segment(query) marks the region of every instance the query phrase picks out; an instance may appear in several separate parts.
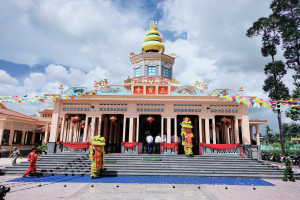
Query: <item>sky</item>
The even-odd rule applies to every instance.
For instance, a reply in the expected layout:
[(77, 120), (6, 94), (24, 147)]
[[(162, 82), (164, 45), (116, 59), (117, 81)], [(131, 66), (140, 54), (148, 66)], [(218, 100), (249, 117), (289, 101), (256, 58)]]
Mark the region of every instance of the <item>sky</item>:
[[(129, 57), (130, 52), (140, 53), (145, 35), (149, 28), (150, 21), (158, 21), (158, 29), (162, 34), (166, 54), (175, 52), (177, 56), (173, 69), (175, 78), (183, 85), (194, 85), (196, 80), (209, 83), (209, 91), (219, 88), (231, 88), (237, 92), (239, 86), (244, 86), (244, 95), (268, 99), (267, 95), (261, 88), (266, 77), (263, 71), (265, 65), (269, 62), (271, 58), (263, 58), (260, 52), (261, 44), (261, 38), (246, 38), (246, 31), (258, 18), (268, 16), (271, 12), (269, 6), (272, 0), (228, 0), (224, 1), (216, 0), (123, 0), (49, 0), (45, 1), (35, 0), (0, 0), (0, 96), (37, 95), (59, 93), (59, 84), (63, 84), (65, 89), (71, 86), (83, 86), (93, 89), (94, 80), (98, 81), (107, 77), (109, 84), (122, 84), (132, 73)], [(249, 108), (250, 119), (267, 119), (269, 127), (278, 133), (278, 125), (276, 116), (271, 110), (258, 108)], [(9, 108), (28, 115), (35, 114), (51, 103), (23, 103), (19, 104), (4, 104)], [(292, 80), (292, 72), (288, 71), (284, 81), (291, 91), (293, 87)], [(288, 118), (283, 115), (283, 122), (291, 122)], [(276, 59), (283, 59), (280, 55)], [(264, 125), (259, 128), (264, 130)]]

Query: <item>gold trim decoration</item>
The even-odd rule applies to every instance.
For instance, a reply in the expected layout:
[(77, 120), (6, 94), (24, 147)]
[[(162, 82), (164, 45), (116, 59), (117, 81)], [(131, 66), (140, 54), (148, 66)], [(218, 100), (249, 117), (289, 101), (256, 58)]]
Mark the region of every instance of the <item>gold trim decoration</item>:
[(180, 83), (177, 79), (176, 81), (176, 77), (172, 78), (174, 79), (171, 79), (170, 83), (173, 84), (179, 84)]
[(195, 81), (195, 87), (200, 88), (208, 89), (206, 88), (208, 88), (208, 84), (206, 83), (202, 83), (201, 81), (199, 82), (200, 81)]
[(97, 82), (98, 81), (94, 81), (95, 83), (95, 85), (103, 86), (107, 86), (108, 84), (108, 79), (103, 79), (105, 80), (100, 79), (102, 80)]
[(127, 84), (131, 83), (131, 79), (129, 75), (128, 78), (125, 80), (124, 81), (125, 84)]

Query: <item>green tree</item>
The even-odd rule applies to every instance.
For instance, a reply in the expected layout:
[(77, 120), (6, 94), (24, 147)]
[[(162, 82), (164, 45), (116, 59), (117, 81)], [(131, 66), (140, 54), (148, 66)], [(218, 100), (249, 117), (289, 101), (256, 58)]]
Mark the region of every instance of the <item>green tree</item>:
[[(261, 52), (264, 57), (270, 56), (272, 60), (265, 66), (264, 71), (267, 76), (263, 86), (263, 90), (268, 93), (269, 98), (274, 99), (285, 99), (289, 97), (289, 93), (288, 89), (282, 81), (283, 76), (286, 74), (285, 64), (281, 61), (275, 61), (275, 56), (277, 52), (276, 46), (280, 44), (280, 35), (279, 22), (278, 18), (271, 14), (268, 18), (261, 18), (257, 21), (253, 23), (253, 26), (248, 29), (246, 35), (249, 37), (258, 36), (262, 36), (262, 45)], [(285, 154), (284, 143), (284, 139), (282, 130), (281, 125), (281, 109), (280, 105), (277, 105), (274, 110), (275, 113), (277, 113), (280, 135), (280, 139), (282, 154)]]
[(265, 127), (266, 136), (265, 134), (265, 139), (266, 139), (268, 143), (273, 143), (274, 142), (273, 138), (273, 134), (271, 132), (274, 130), (270, 129), (270, 128), (267, 124)]
[(287, 140), (290, 140), (291, 137), (298, 137), (299, 134), (300, 136), (300, 124), (294, 123), (283, 123), (282, 127), (284, 135)]
[[(293, 74), (294, 84), (296, 88), (292, 93), (292, 98), (300, 98), (300, 0), (273, 0), (270, 6), (273, 12), (273, 15), (277, 18), (278, 22), (278, 26), (282, 42), (283, 56), (285, 57), (288, 68), (293, 69), (295, 73)], [(293, 107), (290, 111), (286, 112), (286, 116), (290, 118), (295, 121), (300, 120), (300, 107)]]

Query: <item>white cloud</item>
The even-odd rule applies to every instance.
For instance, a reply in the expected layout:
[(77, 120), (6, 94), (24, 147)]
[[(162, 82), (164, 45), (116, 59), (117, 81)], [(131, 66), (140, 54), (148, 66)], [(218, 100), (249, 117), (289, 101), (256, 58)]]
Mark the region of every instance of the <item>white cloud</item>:
[[(109, 84), (122, 84), (124, 79), (132, 73), (128, 55), (131, 52), (139, 53), (149, 21), (158, 16), (151, 16), (158, 11), (147, 10), (141, 1), (114, 1), (96, 0), (92, 1), (58, 0), (39, 1), (35, 0), (12, 0), (10, 1), (0, 1), (0, 26), (4, 27), (0, 33), (0, 59), (12, 62), (32, 65), (50, 63), (43, 72), (32, 72), (22, 81), (0, 69), (0, 84), (6, 87), (0, 87), (0, 93), (7, 95), (34, 95), (46, 93), (57, 93), (59, 84), (64, 84), (65, 88), (69, 86), (85, 86), (92, 89), (94, 80), (109, 78)], [(208, 82), (210, 91), (216, 88), (230, 88), (237, 90), (240, 85), (245, 87), (245, 95), (257, 96), (261, 98), (267, 98), (267, 94), (262, 91), (262, 85), (265, 78), (263, 71), (264, 65), (270, 60), (261, 56), (260, 49), (261, 43), (259, 38), (246, 38), (246, 31), (257, 19), (270, 13), (269, 7), (270, 1), (236, 0), (221, 1), (217, 0), (202, 1), (196, 0), (183, 1), (179, 0), (166, 0), (158, 3), (157, 7), (163, 12), (159, 24), (159, 31), (167, 30), (173, 32), (176, 40), (164, 38), (167, 53), (175, 52), (177, 56), (174, 68), (174, 76), (183, 84), (194, 85), (194, 81), (201, 81)], [(292, 88), (290, 72), (284, 79)], [(187, 39), (180, 39), (182, 35), (187, 35)], [(22, 106), (21, 110), (27, 111)]]

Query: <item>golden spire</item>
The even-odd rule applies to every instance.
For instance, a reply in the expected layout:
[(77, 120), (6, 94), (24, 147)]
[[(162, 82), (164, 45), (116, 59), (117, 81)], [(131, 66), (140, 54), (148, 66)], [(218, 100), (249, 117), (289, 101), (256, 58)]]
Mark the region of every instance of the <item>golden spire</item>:
[(142, 46), (142, 52), (159, 52), (163, 53), (164, 51), (164, 46), (162, 42), (162, 38), (160, 34), (157, 30), (157, 21), (151, 21), (150, 24), (150, 29), (146, 35), (144, 42), (144, 43)]

